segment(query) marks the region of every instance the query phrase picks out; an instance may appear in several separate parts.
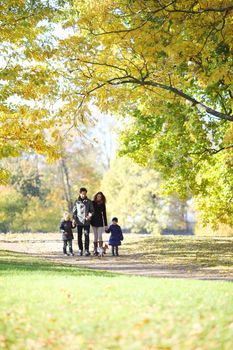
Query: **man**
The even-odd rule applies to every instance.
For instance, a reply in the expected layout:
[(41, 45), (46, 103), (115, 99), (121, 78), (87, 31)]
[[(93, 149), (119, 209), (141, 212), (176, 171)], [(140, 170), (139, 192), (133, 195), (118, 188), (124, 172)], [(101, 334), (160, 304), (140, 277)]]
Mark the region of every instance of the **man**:
[(90, 256), (89, 247), (90, 238), (89, 240), (90, 226), (90, 221), (92, 217), (94, 212), (94, 208), (91, 200), (87, 198), (87, 189), (83, 187), (81, 187), (79, 192), (79, 196), (77, 200), (75, 201), (73, 209), (73, 219), (75, 222), (77, 226), (78, 245), (79, 249), (78, 255), (81, 256), (83, 255), (83, 246), (82, 235), (84, 230), (85, 244), (84, 242), (85, 248), (85, 256)]

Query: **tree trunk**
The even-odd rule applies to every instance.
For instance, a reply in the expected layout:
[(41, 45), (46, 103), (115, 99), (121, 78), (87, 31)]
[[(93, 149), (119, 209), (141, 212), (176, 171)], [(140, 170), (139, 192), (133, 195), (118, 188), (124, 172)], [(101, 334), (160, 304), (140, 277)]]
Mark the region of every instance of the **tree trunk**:
[(73, 207), (73, 203), (71, 197), (71, 188), (69, 178), (69, 173), (65, 158), (62, 158), (60, 163), (61, 167), (63, 184), (64, 189), (64, 193), (67, 204), (67, 208), (70, 213), (72, 212)]

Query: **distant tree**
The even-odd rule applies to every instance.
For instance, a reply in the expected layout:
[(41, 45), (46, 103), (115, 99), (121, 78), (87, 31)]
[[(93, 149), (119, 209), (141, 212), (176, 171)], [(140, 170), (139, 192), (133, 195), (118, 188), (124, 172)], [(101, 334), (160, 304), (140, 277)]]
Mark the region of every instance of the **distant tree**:
[(38, 174), (33, 172), (28, 174), (23, 174), (22, 170), (17, 173), (18, 174), (12, 175), (11, 180), (12, 185), (25, 197), (38, 197), (42, 199), (45, 193), (42, 189), (42, 187), (41, 176)]
[(22, 195), (19, 193), (14, 189), (10, 187), (5, 187), (1, 186), (0, 189), (1, 189), (0, 204), (1, 211), (0, 212), (0, 232), (2, 232), (6, 233), (12, 230), (14, 225), (14, 221), (20, 218), (24, 209), (26, 208), (26, 202)]
[(101, 187), (107, 198), (107, 204), (109, 219), (113, 216), (118, 216), (122, 226), (126, 228), (130, 229), (134, 232), (143, 232), (159, 234), (162, 229), (168, 227), (176, 229), (185, 227), (185, 218), (181, 219), (181, 214), (182, 203), (177, 200), (174, 204), (174, 199), (170, 197), (164, 198), (161, 194), (161, 180), (159, 174), (154, 170), (145, 168), (138, 165), (128, 158), (124, 157), (112, 161), (110, 169), (104, 176)]
[(23, 211), (21, 218), (22, 223), (18, 220), (15, 221), (13, 227), (15, 231), (38, 232), (59, 232), (59, 226), (62, 216), (62, 203), (57, 201), (57, 198), (53, 198), (48, 195), (48, 196), (44, 202), (41, 202), (38, 197), (32, 197), (28, 200), (27, 204), (27, 208)]

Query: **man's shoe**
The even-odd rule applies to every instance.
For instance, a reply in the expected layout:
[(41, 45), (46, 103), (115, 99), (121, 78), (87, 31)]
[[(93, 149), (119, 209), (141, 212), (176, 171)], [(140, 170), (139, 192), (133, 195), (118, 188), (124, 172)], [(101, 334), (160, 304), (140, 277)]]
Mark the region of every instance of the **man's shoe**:
[(86, 250), (85, 252), (85, 256), (90, 256), (90, 252)]
[(64, 256), (68, 256), (68, 254), (66, 253), (64, 253)]
[(83, 255), (83, 251), (81, 250), (78, 251), (78, 256), (82, 256)]

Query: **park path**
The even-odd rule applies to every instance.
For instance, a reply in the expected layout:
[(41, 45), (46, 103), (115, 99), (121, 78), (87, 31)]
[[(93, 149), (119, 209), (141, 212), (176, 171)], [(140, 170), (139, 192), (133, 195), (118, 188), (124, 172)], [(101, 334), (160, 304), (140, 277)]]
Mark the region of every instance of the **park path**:
[[(207, 266), (204, 267), (194, 263), (188, 264), (183, 262), (179, 264), (156, 261), (156, 254), (153, 258), (153, 261), (149, 260), (147, 252), (132, 252), (129, 248), (132, 240), (131, 236), (126, 237), (124, 245), (120, 249), (120, 257), (112, 257), (108, 249), (107, 254), (102, 258), (91, 256), (87, 257), (71, 256), (65, 256), (61, 253), (62, 247), (62, 243), (57, 234), (13, 234), (11, 235), (0, 235), (0, 249), (19, 252), (26, 253), (33, 257), (41, 258), (57, 264), (66, 264), (70, 266), (76, 266), (80, 268), (85, 268), (120, 273), (129, 275), (146, 276), (165, 278), (178, 278), (193, 279), (214, 280), (233, 281), (233, 269), (229, 268), (226, 270), (217, 268), (218, 266), (213, 267)], [(138, 241), (144, 237), (137, 236)], [(77, 252), (76, 241), (75, 243), (75, 252)]]
[(209, 268), (201, 269), (195, 266), (185, 266), (164, 264), (158, 263), (154, 264), (141, 262), (141, 258), (140, 254), (126, 255), (121, 255), (118, 257), (113, 257), (108, 253), (103, 258), (91, 256), (87, 257), (71, 256), (62, 256), (60, 253), (54, 252), (47, 254), (39, 254), (38, 256), (55, 263), (60, 263), (78, 267), (119, 273), (131, 275), (166, 278), (177, 278), (209, 280), (218, 280), (233, 281), (233, 273), (225, 275), (214, 269)]

